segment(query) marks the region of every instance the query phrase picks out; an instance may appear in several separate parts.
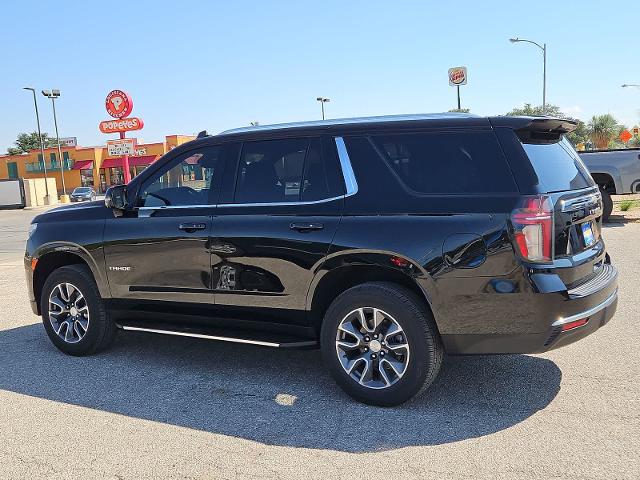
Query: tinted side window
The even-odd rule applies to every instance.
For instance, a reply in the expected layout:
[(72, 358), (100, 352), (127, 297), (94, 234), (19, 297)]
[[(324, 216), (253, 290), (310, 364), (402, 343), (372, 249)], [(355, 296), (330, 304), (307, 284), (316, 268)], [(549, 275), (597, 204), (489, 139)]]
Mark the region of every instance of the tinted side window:
[(522, 144), (537, 174), (541, 188), (546, 192), (551, 192), (586, 188), (595, 185), (586, 167), (569, 142), (565, 138), (559, 142), (551, 144)]
[(311, 139), (305, 162), (303, 188), (301, 196), (301, 201), (315, 201), (339, 196), (344, 194), (344, 182), (340, 165), (333, 139), (328, 138), (323, 140), (322, 149), (320, 138)]
[(171, 163), (172, 167), (164, 168), (154, 174), (144, 185), (139, 196), (138, 205), (149, 207), (176, 206), (203, 205), (209, 204), (214, 176), (218, 173), (220, 162), (221, 147), (216, 146), (192, 150), (182, 155)]
[(247, 142), (243, 144), (238, 171), (235, 199), (236, 203), (264, 203), (312, 201), (335, 197), (344, 194), (344, 190), (339, 161), (335, 152), (324, 146), (319, 138), (287, 139)]
[(426, 194), (458, 194), (505, 193), (518, 192), (513, 177), (493, 132), (461, 132), (457, 133), (422, 133), (373, 136), (372, 139), (402, 183), (415, 192)]

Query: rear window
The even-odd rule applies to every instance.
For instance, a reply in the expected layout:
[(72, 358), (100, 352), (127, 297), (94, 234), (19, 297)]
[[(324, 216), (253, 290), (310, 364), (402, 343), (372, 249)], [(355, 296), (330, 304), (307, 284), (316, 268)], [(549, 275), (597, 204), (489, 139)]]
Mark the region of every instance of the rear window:
[(587, 169), (581, 159), (567, 140), (563, 138), (560, 142), (549, 144), (523, 144), (524, 149), (537, 175), (540, 186), (545, 192), (552, 192), (581, 189), (595, 185)]
[(518, 190), (505, 158), (501, 151), (497, 140), (492, 132), (468, 132), (440, 133), (423, 133), (384, 135), (371, 137), (375, 144), (386, 158), (387, 162), (401, 180), (409, 189), (422, 194), (465, 194), (512, 193)]

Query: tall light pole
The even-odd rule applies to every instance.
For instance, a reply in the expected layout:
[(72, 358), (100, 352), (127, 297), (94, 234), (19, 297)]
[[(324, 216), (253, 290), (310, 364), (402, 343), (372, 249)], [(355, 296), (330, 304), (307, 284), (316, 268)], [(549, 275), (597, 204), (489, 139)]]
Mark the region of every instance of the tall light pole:
[(41, 131), (39, 119), (39, 114), (38, 110), (36, 93), (34, 88), (30, 87), (23, 87), (24, 90), (28, 90), (32, 92), (33, 96), (36, 116), (37, 124), (41, 155), (43, 160), (44, 173), (45, 181), (45, 189), (46, 193), (45, 200), (45, 204), (51, 204), (51, 199), (49, 193), (47, 177), (46, 160), (44, 156), (44, 143)]
[(330, 102), (330, 98), (321, 97), (317, 97), (317, 99), (316, 100), (321, 103), (322, 113), (322, 118), (324, 121), (325, 117), (324, 109), (324, 105), (326, 102)]
[(69, 200), (67, 195), (65, 183), (64, 172), (64, 161), (62, 155), (57, 123), (56, 111), (55, 106), (55, 99), (60, 97), (60, 91), (55, 89), (50, 90), (42, 90), (42, 94), (47, 97), (51, 99), (52, 103), (57, 145), (58, 152), (58, 156), (60, 163), (61, 178), (62, 180), (63, 194), (62, 201), (65, 202)]
[(524, 42), (532, 44), (536, 46), (542, 50), (543, 54), (543, 114), (546, 114), (546, 61), (547, 51), (546, 42), (541, 45), (536, 42), (530, 40), (517, 38), (511, 38), (509, 42), (515, 43), (520, 42)]

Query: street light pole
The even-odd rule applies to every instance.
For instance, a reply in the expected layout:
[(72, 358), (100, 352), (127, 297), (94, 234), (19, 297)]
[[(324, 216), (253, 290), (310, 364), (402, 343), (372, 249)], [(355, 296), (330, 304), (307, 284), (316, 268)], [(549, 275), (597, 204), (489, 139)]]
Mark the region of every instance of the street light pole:
[(546, 114), (546, 65), (547, 51), (546, 42), (541, 45), (534, 41), (523, 39), (517, 38), (511, 38), (509, 39), (511, 43), (515, 43), (522, 42), (529, 43), (534, 45), (541, 49), (543, 53), (543, 106), (542, 104), (543, 110), (543, 114)]
[(43, 160), (43, 164), (45, 181), (45, 190), (46, 194), (45, 199), (45, 204), (51, 204), (51, 199), (49, 193), (48, 184), (46, 164), (46, 160), (44, 156), (44, 143), (41, 131), (39, 119), (39, 114), (38, 110), (36, 93), (34, 88), (30, 87), (23, 87), (24, 90), (28, 90), (32, 92), (33, 96), (36, 116), (41, 155)]
[(63, 190), (63, 201), (67, 201), (67, 195), (64, 174), (64, 160), (62, 156), (61, 147), (60, 143), (57, 123), (57, 119), (55, 105), (55, 99), (60, 97), (60, 91), (54, 89), (50, 91), (48, 90), (43, 90), (42, 93), (45, 96), (51, 99), (52, 103), (55, 130), (56, 134), (57, 147), (58, 151), (58, 157), (60, 162), (60, 166), (61, 178)]
[(325, 120), (324, 105), (325, 104), (323, 103), (330, 102), (330, 100), (329, 98), (321, 97), (317, 97), (317, 99), (316, 100), (321, 103), (322, 115), (322, 120)]

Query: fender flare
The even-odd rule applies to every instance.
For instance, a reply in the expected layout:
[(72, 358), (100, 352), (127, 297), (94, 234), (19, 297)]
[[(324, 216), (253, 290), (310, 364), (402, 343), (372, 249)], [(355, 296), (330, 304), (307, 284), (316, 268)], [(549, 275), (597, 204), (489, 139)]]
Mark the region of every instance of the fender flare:
[[(56, 241), (43, 244), (32, 255), (33, 258), (42, 259), (47, 255), (53, 253), (66, 253), (74, 255), (80, 258), (89, 268), (97, 285), (102, 298), (110, 298), (110, 291), (106, 277), (95, 258), (85, 247), (70, 241)], [(102, 251), (102, 246), (99, 250)]]
[[(361, 267), (372, 267), (388, 271), (392, 274), (400, 274), (407, 280), (414, 284), (428, 304), (433, 314), (437, 325), (437, 313), (434, 307), (434, 300), (436, 293), (435, 282), (431, 276), (419, 262), (396, 252), (381, 250), (353, 249), (336, 252), (328, 255), (314, 266), (315, 273), (308, 290), (305, 305), (306, 311), (311, 311), (314, 298), (320, 284), (327, 274), (337, 271), (342, 268)], [(406, 266), (400, 266), (390, 262), (391, 258), (406, 260)]]

